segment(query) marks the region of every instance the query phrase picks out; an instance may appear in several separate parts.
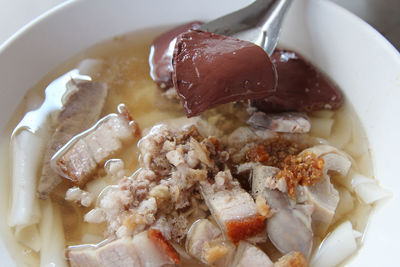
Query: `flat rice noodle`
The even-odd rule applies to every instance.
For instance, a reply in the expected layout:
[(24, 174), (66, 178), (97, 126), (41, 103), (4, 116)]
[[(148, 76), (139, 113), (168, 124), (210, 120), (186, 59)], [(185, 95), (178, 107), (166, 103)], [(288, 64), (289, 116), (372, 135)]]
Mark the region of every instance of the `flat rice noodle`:
[(356, 238), (360, 236), (358, 232), (354, 231), (352, 225), (348, 220), (340, 225), (324, 239), (320, 246), (316, 252), (313, 256), (311, 260), (310, 267), (332, 267), (336, 266), (342, 262), (356, 251), (357, 247)]
[[(36, 196), (36, 184), (44, 147), (43, 141), (40, 136), (25, 129), (22, 129), (13, 136), (12, 143), (12, 156), (13, 160), (12, 171), (12, 197), (11, 212), (8, 223), (10, 227), (17, 226), (27, 227), (39, 223), (40, 216), (39, 201)], [(23, 228), (19, 228), (20, 232)]]
[(60, 211), (56, 209), (53, 205), (50, 200), (45, 200), (47, 201), (43, 201), (42, 210), (42, 220), (40, 229), (41, 239), (40, 267), (54, 267), (52, 266), (61, 267), (68, 266), (65, 256), (65, 244), (64, 231)]

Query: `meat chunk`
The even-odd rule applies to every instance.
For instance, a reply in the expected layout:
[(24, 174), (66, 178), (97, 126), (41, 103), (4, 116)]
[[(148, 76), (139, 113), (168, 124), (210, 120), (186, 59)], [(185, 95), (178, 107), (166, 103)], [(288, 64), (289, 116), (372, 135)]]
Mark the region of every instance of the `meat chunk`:
[(283, 113), (267, 114), (263, 112), (256, 112), (248, 119), (247, 123), (253, 127), (258, 128), (269, 129), (276, 132), (297, 133), (305, 133), (309, 132), (311, 128), (311, 124), (308, 117), (304, 114), (300, 113), (289, 113), (291, 112)]
[(288, 195), (276, 190), (268, 189), (269, 184), (266, 182), (277, 178), (273, 176), (278, 173), (279, 169), (273, 167), (257, 165), (253, 172), (252, 181), (252, 193), (254, 197), (260, 196), (267, 200), (268, 205), (274, 210), (273, 216), (268, 219), (267, 228), (267, 234), (274, 245), (283, 253), (287, 253), (294, 250), (300, 251), (307, 256), (311, 253), (313, 238), (313, 233), (311, 229), (311, 214), (313, 210), (313, 206), (296, 205), (292, 205), (289, 201)]
[(244, 190), (240, 186), (238, 182), (234, 180), (229, 172), (219, 172), (215, 178), (215, 184), (211, 184), (207, 181), (201, 181), (201, 191), (207, 205), (212, 214), (221, 228), (232, 241), (236, 243), (241, 240), (255, 236), (265, 230), (265, 217), (259, 214), (253, 198)]
[(195, 222), (190, 228), (187, 235), (186, 244), (186, 249), (188, 253), (199, 260), (203, 260), (204, 254), (204, 246), (207, 242), (211, 242), (222, 236), (220, 229), (213, 224), (207, 219), (202, 219)]
[(255, 246), (249, 243), (244, 241), (240, 241), (237, 248), (233, 261), (231, 266), (236, 267), (273, 267), (274, 265), (273, 263), (265, 253), (261, 250)]
[(286, 195), (280, 192), (266, 189), (265, 197), (271, 208), (275, 210), (274, 215), (268, 219), (267, 232), (270, 239), (276, 248), (283, 253), (288, 253), (295, 250), (300, 252), (308, 257), (311, 252), (313, 241), (313, 233), (311, 229), (311, 215), (313, 211), (313, 206), (295, 205), (292, 207)]
[(141, 233), (131, 238), (121, 238), (99, 247), (93, 246), (86, 246), (69, 247), (67, 254), (68, 258), (72, 267), (91, 267), (124, 266), (129, 267), (133, 266), (146, 267), (160, 267), (165, 265), (179, 263), (179, 257), (177, 253), (165, 239), (158, 234), (157, 230), (150, 230)]
[(188, 232), (186, 243), (186, 248), (187, 252), (195, 258), (201, 261), (206, 264), (210, 265), (223, 266), (229, 266), (230, 261), (233, 254), (235, 250), (235, 246), (230, 242), (223, 239), (222, 233), (218, 227), (217, 227), (207, 219), (202, 219), (195, 222), (191, 227)]
[(222, 136), (222, 131), (207, 121), (199, 117), (185, 118), (187, 117), (180, 117), (178, 118), (170, 119), (162, 122), (164, 124), (177, 131), (181, 131), (185, 129), (187, 129), (192, 126), (194, 126), (198, 129), (200, 134), (205, 137), (211, 136), (220, 137)]
[(253, 129), (249, 127), (239, 127), (228, 136), (227, 137), (225, 141), (228, 147), (243, 147), (243, 145), (254, 142), (259, 142), (263, 141), (277, 137), (277, 134), (272, 131), (268, 129)]
[(79, 186), (83, 186), (92, 174), (96, 171), (98, 167), (122, 148), (123, 143), (129, 142), (133, 140), (138, 131), (137, 126), (126, 112), (119, 114), (111, 114), (105, 117), (98, 122), (91, 128), (85, 132), (76, 136), (63, 147), (59, 150), (52, 160), (53, 169), (65, 178), (69, 179)]
[(300, 187), (304, 191), (304, 195), (306, 199), (305, 203), (313, 205), (315, 209), (312, 215), (312, 219), (313, 229), (316, 234), (321, 234), (325, 232), (330, 224), (333, 218), (336, 209), (340, 199), (339, 197), (339, 193), (334, 187), (331, 183), (328, 175), (325, 175), (322, 180), (315, 184), (311, 186)]
[(119, 239), (101, 247), (91, 246), (83, 247), (85, 246), (70, 247), (67, 254), (71, 267), (89, 267), (112, 266), (142, 266), (140, 259), (134, 246), (132, 240), (128, 238)]
[(281, 170), (278, 168), (269, 166), (265, 166), (260, 164), (256, 164), (253, 168), (252, 194), (255, 198), (261, 192), (262, 192), (267, 188), (272, 190), (277, 189), (282, 192), (287, 192), (287, 187), (286, 183), (284, 179), (277, 179), (276, 175)]
[(87, 129), (96, 122), (99, 118), (103, 109), (108, 90), (106, 84), (88, 81), (83, 81), (71, 80), (67, 85), (67, 91), (68, 97), (65, 97), (64, 105), (58, 116), (58, 126), (49, 141), (44, 155), (42, 172), (37, 190), (39, 198), (46, 199), (55, 186), (60, 183), (61, 177), (51, 167), (50, 161), (54, 154), (74, 136)]

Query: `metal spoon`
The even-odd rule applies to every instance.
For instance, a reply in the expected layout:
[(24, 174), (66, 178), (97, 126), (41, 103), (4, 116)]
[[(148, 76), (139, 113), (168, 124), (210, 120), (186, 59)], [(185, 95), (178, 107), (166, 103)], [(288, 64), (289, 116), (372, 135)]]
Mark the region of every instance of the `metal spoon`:
[(252, 42), (260, 46), (271, 56), (278, 42), (281, 26), (285, 15), (292, 1), (293, 0), (256, 0), (254, 3), (244, 8), (219, 18), (201, 26), (199, 30), (211, 32), (218, 34), (231, 36), (243, 40)]

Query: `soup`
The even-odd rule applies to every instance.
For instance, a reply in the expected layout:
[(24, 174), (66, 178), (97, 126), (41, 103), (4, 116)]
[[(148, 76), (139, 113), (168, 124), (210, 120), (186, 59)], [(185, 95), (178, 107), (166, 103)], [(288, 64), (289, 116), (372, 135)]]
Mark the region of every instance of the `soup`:
[[(273, 168), (278, 167), (278, 175), (285, 175), (282, 170), (292, 171), (290, 163), (283, 160), (308, 152), (315, 156), (332, 155), (350, 163), (349, 169), (341, 173), (341, 169), (329, 170), (328, 182), (333, 184), (337, 200), (329, 221), (321, 227), (299, 221), (308, 241), (306, 249), (302, 243), (298, 246), (305, 258), (319, 264), (319, 247), (323, 239), (338, 235), (337, 229), (344, 229), (340, 233), (351, 237), (349, 250), (338, 256), (340, 262), (362, 245), (360, 237), (364, 231), (375, 199), (371, 202), (361, 189), (367, 179), (371, 185), (372, 167), (365, 135), (355, 113), (346, 101), (339, 110), (321, 110), (307, 113), (311, 127), (309, 133), (281, 133), (249, 127), (246, 120), (245, 104), (238, 102), (218, 106), (203, 113), (200, 120), (187, 121), (183, 118), (185, 114), (178, 100), (163, 93), (149, 75), (148, 57), (152, 41), (162, 30), (158, 29), (122, 36), (88, 49), (45, 77), (40, 83), (30, 90), (10, 123), (12, 130), (24, 113), (38, 107), (43, 98), (43, 90), (49, 82), (77, 66), (80, 61), (86, 63), (80, 65), (80, 76), (71, 76), (77, 80), (88, 78), (82, 74), (89, 74), (91, 82), (104, 83), (109, 89), (99, 116), (104, 118), (99, 123), (86, 125), (52, 158), (52, 168), (62, 160), (68, 163), (67, 154), (83, 140), (87, 143), (96, 131), (129, 109), (130, 119), (126, 127), (133, 127), (136, 135), (141, 130), (144, 138), (139, 142), (138, 136), (126, 139), (115, 137), (118, 153), (113, 151), (98, 160), (102, 164), (106, 162), (105, 167), (96, 165), (95, 170), (88, 170), (89, 175), (77, 177), (78, 181), (63, 178), (51, 191), (49, 200), (40, 200), (35, 196), (27, 223), (22, 224), (15, 218), (11, 230), (14, 238), (20, 242), (20, 254), (27, 266), (35, 266), (53, 262), (56, 266), (68, 264), (64, 256), (66, 250), (68, 255), (110, 247), (116, 241), (126, 242), (127, 236), (141, 244), (150, 240), (161, 242), (161, 247), (172, 254), (169, 260), (159, 259), (165, 264), (180, 263), (184, 266), (212, 264), (227, 264), (228, 255), (261, 249), (262, 253), (273, 263), (286, 254), (297, 259), (297, 255), (284, 252), (288, 248), (271, 233), (264, 233), (258, 229), (256, 234), (235, 235), (229, 232), (232, 220), (225, 224), (213, 202), (215, 193), (222, 195), (231, 190), (245, 199), (244, 210), (255, 210), (249, 217), (260, 214), (272, 222), (279, 212), (293, 212), (293, 197), (284, 197), (289, 204), (284, 207), (266, 201), (267, 196), (260, 196), (251, 190), (258, 170), (266, 170), (272, 163), (259, 158), (261, 152), (270, 156), (274, 154), (272, 147), (276, 144), (284, 155)], [(150, 187), (147, 193), (151, 193), (162, 214), (153, 211), (154, 220), (140, 229), (130, 216), (128, 207), (125, 213), (107, 214), (113, 207), (108, 208), (105, 199), (122, 188), (129, 188), (147, 167), (158, 175), (170, 178), (171, 171), (177, 172), (179, 164), (174, 164), (172, 149), (161, 152), (172, 156), (164, 170), (157, 169), (165, 163), (158, 161), (147, 164), (143, 146), (160, 129), (151, 127), (164, 122), (168, 136), (163, 142), (175, 140), (174, 146), (190, 147), (189, 151), (184, 152), (186, 158), (193, 147), (207, 148), (208, 161), (199, 159), (188, 169), (193, 170), (204, 165), (205, 177), (199, 171), (193, 186), (183, 185), (179, 192), (187, 190), (194, 196), (185, 196), (172, 202), (176, 210), (160, 206), (164, 200), (160, 180)], [(26, 138), (31, 146), (29, 151), (39, 151), (41, 159), (45, 150), (45, 142), (59, 126), (57, 120), (61, 101), (56, 99), (45, 118), (37, 118), (41, 125), (24, 125), (14, 132), (11, 143), (14, 160), (25, 154), (16, 148), (18, 142), (24, 142), (21, 133), (31, 131)], [(209, 238), (206, 251), (192, 246), (198, 238), (207, 234), (204, 229), (216, 234)], [(237, 139), (229, 140), (244, 129), (255, 136), (252, 140), (246, 139), (239, 147), (235, 147)], [(180, 224), (180, 219), (183, 225), (180, 232), (165, 233), (161, 225), (164, 221), (174, 226)], [(34, 173), (41, 173), (43, 161), (36, 160), (30, 165)], [(306, 156), (300, 159), (304, 164), (307, 159), (316, 164), (316, 158)], [(311, 194), (306, 184), (299, 181), (306, 194)], [(95, 212), (105, 212), (105, 218), (97, 219)], [(122, 112), (116, 113), (119, 104), (124, 104)], [(279, 193), (279, 187), (271, 189), (272, 194)], [(241, 260), (231, 255), (235, 264)], [(302, 211), (310, 221), (311, 214)], [(55, 168), (71, 168), (59, 164)], [(89, 57), (97, 61), (82, 61)], [(139, 212), (139, 203), (135, 206), (135, 212)], [(262, 235), (260, 239), (255, 241), (250, 239)], [(196, 127), (184, 128), (185, 123)], [(14, 163), (13, 177), (17, 176)], [(125, 205), (134, 205), (131, 199)], [(109, 113), (115, 113), (115, 117), (108, 117)], [(95, 247), (83, 246), (97, 243)], [(52, 101), (46, 93), (46, 101)], [(262, 219), (262, 231), (266, 227)], [(239, 151), (248, 144), (247, 150)], [(155, 194), (155, 188), (162, 191)], [(236, 170), (242, 165), (243, 171)], [(151, 198), (145, 197), (140, 203)], [(306, 201), (301, 208), (310, 203)], [(169, 219), (168, 211), (173, 213)], [(225, 167), (216, 166), (223, 163)]]

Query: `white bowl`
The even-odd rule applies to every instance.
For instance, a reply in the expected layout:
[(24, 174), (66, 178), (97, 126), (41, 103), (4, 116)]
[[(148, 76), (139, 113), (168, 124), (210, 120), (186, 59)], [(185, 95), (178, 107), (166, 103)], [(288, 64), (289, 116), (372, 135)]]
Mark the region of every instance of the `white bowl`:
[[(343, 9), (327, 1), (317, 0), (295, 0), (285, 22), (281, 38), (282, 44), (299, 52), (330, 76), (344, 91), (347, 98), (354, 106), (366, 130), (374, 163), (374, 174), (384, 187), (393, 190), (394, 196), (387, 204), (373, 215), (368, 228), (364, 246), (356, 257), (351, 261), (350, 266), (392, 266), (397, 262), (400, 216), (398, 212), (400, 201), (398, 194), (400, 186), (398, 175), (398, 158), (400, 129), (397, 116), (400, 112), (400, 55), (380, 34), (360, 19)], [(140, 29), (170, 24), (178, 24), (193, 20), (208, 21), (244, 6), (252, 1), (244, 0), (237, 1), (221, 0), (188, 1), (171, 0), (167, 1), (157, 0), (138, 1), (118, 0), (103, 0), (91, 1), (70, 1), (45, 14), (18, 32), (0, 48), (0, 79), (2, 96), (0, 100), (0, 129), (4, 129), (7, 122), (26, 91), (59, 64), (82, 50), (110, 37)], [(15, 262), (6, 248), (12, 245), (1, 243), (0, 250), (0, 261), (2, 266), (14, 266)], [(7, 196), (2, 194), (0, 202), (3, 209), (7, 206)], [(4, 218), (0, 225), (4, 235), (7, 235)], [(7, 184), (7, 179), (2, 178), (0, 186), (4, 188)], [(4, 158), (3, 165), (8, 161)]]

